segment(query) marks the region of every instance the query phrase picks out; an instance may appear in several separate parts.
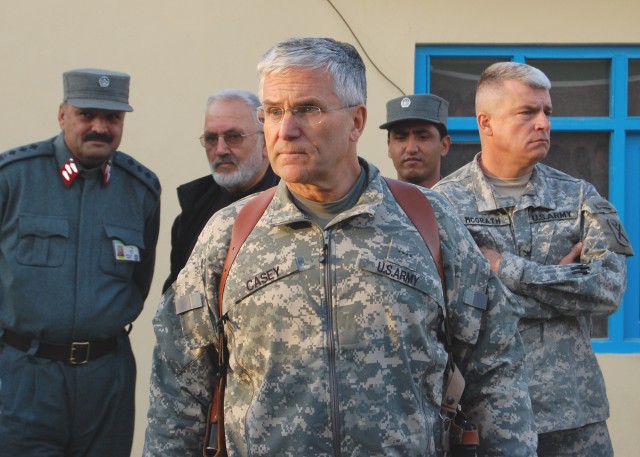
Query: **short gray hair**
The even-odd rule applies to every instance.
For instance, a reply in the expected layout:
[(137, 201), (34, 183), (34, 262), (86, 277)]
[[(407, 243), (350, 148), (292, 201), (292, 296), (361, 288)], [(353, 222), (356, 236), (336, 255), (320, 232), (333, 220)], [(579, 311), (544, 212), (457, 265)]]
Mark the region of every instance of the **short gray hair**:
[(551, 90), (551, 83), (547, 76), (540, 70), (527, 64), (515, 62), (499, 62), (491, 65), (482, 72), (477, 87), (477, 91), (487, 86), (496, 86), (507, 80), (514, 80), (536, 89), (542, 89)]
[(262, 92), (265, 76), (272, 74), (281, 74), (293, 69), (326, 70), (334, 80), (334, 90), (344, 107), (362, 104), (366, 104), (367, 93), (366, 82), (366, 69), (362, 59), (355, 47), (348, 43), (340, 42), (330, 38), (290, 38), (275, 45), (264, 54), (257, 68), (260, 81), (260, 92)]
[(215, 102), (223, 100), (228, 101), (233, 101), (237, 100), (245, 102), (252, 110), (252, 118), (261, 131), (263, 125), (258, 122), (255, 110), (260, 104), (259, 98), (253, 93), (248, 91), (237, 89), (226, 89), (218, 92), (208, 98), (206, 106), (207, 110)]
[(551, 89), (551, 83), (547, 76), (540, 70), (527, 64), (515, 62), (497, 62), (486, 68), (481, 75), (477, 86), (475, 99), (476, 113), (481, 109), (479, 105), (484, 104), (487, 95), (496, 90), (500, 89), (504, 82), (510, 80), (517, 81), (530, 87), (536, 89), (543, 89), (547, 91)]

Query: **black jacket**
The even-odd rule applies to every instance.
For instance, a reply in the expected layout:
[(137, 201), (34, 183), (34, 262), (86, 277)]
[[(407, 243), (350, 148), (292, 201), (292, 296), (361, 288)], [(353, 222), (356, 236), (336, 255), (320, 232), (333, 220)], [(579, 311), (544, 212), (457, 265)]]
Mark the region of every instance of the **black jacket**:
[(216, 183), (211, 175), (205, 176), (177, 187), (178, 200), (182, 211), (176, 218), (172, 226), (171, 237), (170, 274), (163, 286), (163, 293), (169, 288), (176, 279), (179, 272), (185, 265), (197, 240), (198, 236), (208, 221), (215, 212), (248, 195), (265, 190), (276, 185), (280, 178), (275, 175), (269, 166), (264, 177), (257, 185), (244, 192), (230, 193)]

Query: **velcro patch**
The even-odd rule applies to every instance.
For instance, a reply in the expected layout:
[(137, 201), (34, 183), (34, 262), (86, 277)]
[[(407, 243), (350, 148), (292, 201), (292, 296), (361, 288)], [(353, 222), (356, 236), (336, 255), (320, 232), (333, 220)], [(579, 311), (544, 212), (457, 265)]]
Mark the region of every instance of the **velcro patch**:
[(176, 314), (182, 314), (189, 311), (203, 307), (203, 302), (202, 298), (200, 294), (191, 294), (193, 295), (183, 296), (175, 300)]
[(486, 310), (488, 298), (485, 294), (473, 291), (474, 290), (466, 289), (463, 299), (463, 302), (478, 309)]

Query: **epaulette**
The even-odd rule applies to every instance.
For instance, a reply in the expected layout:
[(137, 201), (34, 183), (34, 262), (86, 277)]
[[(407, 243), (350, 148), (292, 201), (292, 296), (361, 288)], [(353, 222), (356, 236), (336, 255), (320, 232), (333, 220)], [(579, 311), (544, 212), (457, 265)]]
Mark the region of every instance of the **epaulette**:
[(53, 139), (30, 144), (11, 149), (1, 154), (0, 155), (0, 168), (12, 163), (22, 160), (29, 159), (40, 156), (50, 155), (54, 154)]
[(117, 150), (112, 159), (113, 165), (119, 167), (133, 176), (149, 188), (159, 199), (161, 191), (161, 188), (159, 180), (155, 173), (127, 154)]

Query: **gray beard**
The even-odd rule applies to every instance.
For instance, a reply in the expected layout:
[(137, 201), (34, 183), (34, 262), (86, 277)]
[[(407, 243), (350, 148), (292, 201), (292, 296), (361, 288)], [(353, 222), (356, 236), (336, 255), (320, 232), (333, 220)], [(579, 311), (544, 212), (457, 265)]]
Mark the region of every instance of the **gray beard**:
[(210, 164), (213, 178), (217, 184), (229, 191), (236, 191), (241, 189), (260, 172), (262, 165), (262, 158), (261, 154), (255, 154), (250, 156), (247, 160), (241, 163), (237, 159), (233, 158), (230, 162), (235, 163), (237, 170), (232, 173), (219, 173), (215, 171), (215, 167), (221, 162), (223, 161), (219, 159)]

